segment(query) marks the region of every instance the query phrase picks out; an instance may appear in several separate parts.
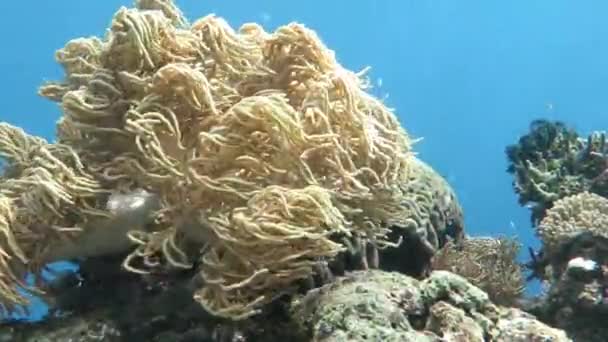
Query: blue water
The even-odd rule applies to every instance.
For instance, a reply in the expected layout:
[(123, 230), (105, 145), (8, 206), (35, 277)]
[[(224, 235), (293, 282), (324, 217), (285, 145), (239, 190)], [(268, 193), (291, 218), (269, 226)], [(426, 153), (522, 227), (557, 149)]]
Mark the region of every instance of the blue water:
[[(608, 2), (602, 0), (586, 1), (549, 0), (471, 1), (435, 0), (314, 0), (300, 1), (268, 0), (251, 1), (229, 0), (220, 1), (180, 0), (179, 4), (191, 20), (213, 12), (227, 19), (233, 26), (252, 21), (261, 23), (269, 30), (292, 21), (299, 21), (316, 30), (328, 46), (335, 50), (340, 61), (350, 69), (360, 69), (370, 64), (378, 96), (388, 96), (387, 103), (396, 110), (403, 124), (411, 134), (425, 139), (416, 147), (422, 158), (430, 163), (450, 181), (458, 194), (466, 213), (467, 231), (474, 235), (517, 235), (525, 246), (537, 246), (526, 209), (518, 207), (506, 169), (504, 148), (526, 132), (529, 121), (540, 117), (565, 121), (583, 133), (608, 127), (608, 20)], [(23, 127), (30, 133), (53, 140), (55, 120), (61, 115), (56, 105), (36, 96), (36, 89), (45, 79), (59, 79), (63, 73), (53, 59), (53, 53), (71, 38), (103, 34), (114, 12), (121, 6), (132, 6), (130, 1), (111, 0), (97, 1), (68, 0), (56, 1), (0, 1), (0, 72), (0, 120)], [(39, 317), (45, 309), (37, 304), (32, 318)]]

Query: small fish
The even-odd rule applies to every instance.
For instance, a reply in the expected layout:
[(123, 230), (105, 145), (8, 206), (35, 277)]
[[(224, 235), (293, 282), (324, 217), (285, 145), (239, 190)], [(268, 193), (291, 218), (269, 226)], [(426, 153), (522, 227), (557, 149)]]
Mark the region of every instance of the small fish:
[(567, 265), (567, 269), (579, 269), (583, 271), (591, 272), (594, 271), (599, 270), (600, 267), (598, 263), (593, 260), (580, 257), (577, 257), (570, 260)]

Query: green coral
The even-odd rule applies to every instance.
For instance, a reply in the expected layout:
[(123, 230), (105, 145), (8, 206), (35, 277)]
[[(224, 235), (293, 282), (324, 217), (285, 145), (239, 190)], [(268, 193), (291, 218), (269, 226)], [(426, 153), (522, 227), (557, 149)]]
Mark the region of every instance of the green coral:
[(542, 219), (547, 209), (551, 208), (553, 202), (561, 198), (586, 191), (607, 195), (606, 177), (600, 177), (607, 168), (607, 151), (605, 132), (594, 132), (585, 139), (580, 137), (576, 131), (559, 121), (535, 120), (530, 125), (529, 132), (520, 138), (518, 143), (507, 147), (506, 152), (509, 163), (507, 171), (515, 176), (513, 186), (519, 197), (519, 204), (529, 206), (532, 210), (532, 220), (535, 225)]

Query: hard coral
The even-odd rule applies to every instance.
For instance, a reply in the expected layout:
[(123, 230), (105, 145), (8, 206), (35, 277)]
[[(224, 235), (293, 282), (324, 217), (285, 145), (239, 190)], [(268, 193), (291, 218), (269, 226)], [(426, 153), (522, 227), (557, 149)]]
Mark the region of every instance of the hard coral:
[(507, 147), (506, 151), (509, 162), (508, 172), (516, 176), (513, 185), (518, 195), (520, 204), (528, 206), (532, 209), (532, 221), (535, 226), (544, 217), (546, 210), (551, 208), (555, 201), (564, 197), (587, 191), (604, 196), (608, 195), (608, 156), (608, 146), (606, 142), (606, 134), (602, 132), (593, 132), (586, 139), (579, 137), (578, 133), (561, 122), (555, 122), (544, 120), (534, 120), (530, 126), (530, 132), (520, 138), (518, 143)]
[(608, 199), (595, 194), (585, 192), (557, 201), (538, 227), (538, 231), (543, 243), (543, 259), (540, 275), (549, 286), (535, 312), (541, 319), (565, 330), (577, 341), (605, 341), (607, 332), (605, 322), (608, 315), (608, 235)]
[(449, 241), (460, 241), (464, 236), (464, 223), (463, 210), (453, 189), (443, 177), (429, 165), (417, 157), (411, 157), (409, 162), (410, 172), (407, 180), (399, 185), (405, 195), (402, 204), (407, 211), (405, 225), (391, 227), (390, 238), (394, 241), (401, 239), (401, 245), (397, 248), (387, 248), (380, 251), (381, 268), (385, 270), (394, 270), (414, 276), (421, 276), (429, 272), (430, 258)]
[[(248, 317), (294, 281), (311, 276), (315, 263), (334, 257), (343, 247), (331, 238), (336, 235), (355, 236), (377, 246), (390, 245), (386, 237), (390, 225), (404, 225), (403, 191), (397, 186), (408, 181), (411, 141), (392, 112), (366, 91), (367, 83), (362, 73), (354, 73), (342, 67), (313, 31), (294, 22), (269, 34), (256, 24), (246, 24), (236, 32), (222, 19), (211, 15), (189, 24), (174, 4), (167, 0), (140, 0), (136, 9), (121, 8), (116, 14), (106, 38), (81, 38), (70, 41), (55, 55), (65, 72), (65, 80), (41, 86), (40, 95), (60, 103), (64, 115), (58, 123), (57, 144), (49, 146), (66, 158), (64, 164), (45, 164), (35, 170), (53, 169), (54, 176), (24, 180), (30, 174), (17, 177), (22, 184), (38, 183), (40, 200), (58, 218), (75, 217), (68, 232), (43, 223), (33, 246), (20, 248), (37, 259), (40, 246), (53, 246), (53, 236), (87, 234), (86, 215), (114, 216), (105, 207), (109, 193), (127, 194), (140, 188), (161, 200), (153, 220), (132, 225), (128, 236), (137, 247), (124, 263), (127, 270), (146, 274), (160, 268), (199, 268), (205, 284), (195, 297), (206, 309), (217, 315), (237, 319)], [(8, 238), (33, 225), (14, 220), (7, 210), (3, 230)], [(27, 192), (12, 192), (8, 204), (29, 200)], [(18, 215), (16, 219), (41, 217), (38, 209)], [(13, 255), (21, 255), (16, 247), (29, 244), (16, 238)], [(47, 152), (43, 157), (55, 162), (56, 158)], [(7, 301), (17, 301), (12, 294)], [(28, 161), (33, 155), (23, 154)]]
[(584, 190), (582, 176), (575, 172), (578, 152), (583, 148), (583, 144), (576, 132), (561, 122), (552, 122), (544, 120), (536, 120), (530, 124), (530, 131), (519, 139), (518, 143), (507, 147), (506, 151), (509, 162), (508, 172), (516, 176), (513, 185), (519, 197), (520, 205), (530, 205), (533, 211), (532, 216), (533, 223), (543, 218), (544, 213), (552, 204), (557, 199), (580, 192)]
[(567, 197), (556, 202), (551, 210), (548, 211), (546, 216), (537, 228), (537, 232), (543, 243), (543, 246), (547, 253), (551, 254), (557, 251), (560, 245), (585, 233), (590, 233), (598, 237), (608, 237), (608, 199), (595, 194), (586, 192)]
[(533, 316), (519, 310), (496, 305), (489, 299), (487, 294), (458, 275), (444, 271), (433, 271), (428, 278), (421, 281), (402, 274), (371, 270), (357, 271), (339, 279), (334, 283), (309, 292), (306, 296), (299, 298), (292, 303), (293, 318), (308, 334), (310, 341), (471, 341), (571, 341), (563, 331), (552, 328), (536, 320)]

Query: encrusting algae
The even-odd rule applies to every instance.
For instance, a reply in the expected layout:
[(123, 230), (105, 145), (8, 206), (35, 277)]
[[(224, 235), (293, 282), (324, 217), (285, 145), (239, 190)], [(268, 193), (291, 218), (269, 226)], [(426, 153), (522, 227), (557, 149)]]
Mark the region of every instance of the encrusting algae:
[[(39, 94), (60, 104), (63, 114), (57, 125), (57, 142), (51, 144), (4, 123), (0, 127), (0, 151), (8, 163), (0, 182), (0, 229), (4, 235), (0, 257), (0, 294), (8, 312), (28, 303), (18, 291), (24, 272), (39, 273), (46, 263), (64, 259), (109, 254), (132, 249), (124, 264), (127, 270), (144, 274), (165, 269), (197, 269), (205, 283), (194, 296), (211, 314), (232, 319), (246, 319), (295, 281), (310, 277), (316, 264), (330, 260), (346, 247), (340, 241), (354, 236), (382, 249), (393, 244), (386, 238), (391, 226), (406, 226), (402, 186), (408, 179), (412, 142), (391, 110), (370, 94), (364, 74), (346, 70), (313, 31), (299, 24), (288, 24), (269, 34), (256, 24), (245, 24), (236, 32), (223, 19), (210, 15), (189, 24), (171, 0), (140, 0), (134, 9), (120, 8), (115, 15), (107, 36), (74, 39), (56, 54), (57, 61), (64, 67), (65, 79), (42, 86)], [(111, 197), (138, 193), (142, 199), (119, 213), (111, 210)], [(106, 244), (109, 235), (116, 244)]]

